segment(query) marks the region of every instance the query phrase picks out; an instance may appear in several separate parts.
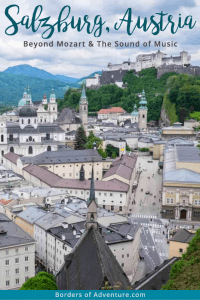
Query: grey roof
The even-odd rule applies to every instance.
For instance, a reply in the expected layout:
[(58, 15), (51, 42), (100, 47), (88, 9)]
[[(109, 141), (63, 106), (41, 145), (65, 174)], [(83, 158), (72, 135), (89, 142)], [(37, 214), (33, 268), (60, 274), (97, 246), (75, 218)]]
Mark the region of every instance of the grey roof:
[(35, 242), (33, 238), (32, 238), (18, 226), (14, 223), (7, 217), (4, 214), (0, 213), (0, 248), (5, 247), (13, 246), (28, 243), (33, 243)]
[(173, 238), (170, 239), (170, 241), (174, 241), (184, 243), (189, 243), (195, 235), (195, 233), (192, 233), (190, 232), (185, 229), (179, 229), (175, 235), (174, 234)]
[[(35, 130), (37, 130), (37, 133), (49, 133), (54, 132), (58, 133), (60, 132), (64, 132), (64, 130), (57, 124), (52, 123), (40, 124), (38, 125), (37, 129), (29, 125), (27, 126), (23, 129), (21, 129), (18, 123), (12, 122), (6, 122), (7, 130), (8, 133), (26, 133), (26, 128), (28, 127), (29, 129), (28, 133), (35, 133)], [(32, 132), (31, 130), (32, 127)]]
[(178, 146), (177, 144), (176, 149), (177, 157), (177, 161), (187, 162), (200, 163), (200, 149), (198, 147), (194, 146)]
[(36, 134), (40, 133), (38, 129), (39, 128), (35, 128), (31, 125), (27, 125), (27, 126), (22, 129), (21, 128), (21, 133), (27, 133)]
[(39, 226), (45, 230), (47, 230), (50, 228), (61, 225), (61, 223), (66, 220), (65, 219), (73, 213), (69, 212), (56, 208), (55, 208), (53, 212), (49, 212), (44, 215), (40, 218), (35, 221), (35, 224)]
[(18, 214), (18, 218), (19, 217), (31, 224), (32, 224), (37, 220), (42, 217), (46, 214), (46, 211), (42, 210), (41, 208), (35, 207), (30, 207)]
[(87, 150), (71, 150), (63, 151), (65, 150), (51, 151), (47, 151), (33, 157), (22, 157), (21, 160), (23, 164), (29, 164), (34, 163), (35, 165), (46, 164), (57, 164), (70, 163), (91, 162), (98, 162), (102, 161), (102, 158), (97, 151), (98, 150), (89, 149)]
[(131, 285), (130, 284), (129, 280), (110, 249), (102, 237), (99, 231), (91, 227), (90, 229), (85, 231), (72, 251), (72, 252), (65, 257), (65, 263), (56, 277), (56, 281), (59, 289), (64, 290), (99, 290), (105, 283), (105, 281), (109, 281), (112, 286), (118, 282), (122, 283), (124, 289)]
[(170, 275), (171, 267), (173, 264), (179, 260), (179, 258), (175, 257), (172, 258), (164, 261), (161, 265), (157, 266), (154, 270), (149, 273), (146, 274), (143, 278), (138, 281), (136, 281), (134, 285), (131, 287), (135, 290), (161, 290), (161, 287), (165, 284), (166, 284), (169, 279)]
[(164, 173), (164, 181), (171, 182), (178, 182), (193, 183), (200, 184), (200, 174), (196, 172), (190, 170), (184, 169), (178, 169), (176, 170), (175, 170), (167, 172)]
[(126, 75), (127, 71), (128, 70), (124, 70), (120, 69), (120, 70), (102, 71), (102, 75), (100, 77), (100, 83), (101, 85), (105, 84), (109, 84), (113, 83), (114, 84), (116, 82), (121, 82), (123, 81), (123, 77)]
[(38, 106), (42, 103), (42, 99), (41, 101), (35, 101), (31, 102), (34, 104), (32, 105)]
[(57, 120), (58, 124), (79, 124), (81, 123), (81, 119), (76, 115), (76, 113), (75, 109), (72, 109), (68, 107), (63, 109), (62, 110)]

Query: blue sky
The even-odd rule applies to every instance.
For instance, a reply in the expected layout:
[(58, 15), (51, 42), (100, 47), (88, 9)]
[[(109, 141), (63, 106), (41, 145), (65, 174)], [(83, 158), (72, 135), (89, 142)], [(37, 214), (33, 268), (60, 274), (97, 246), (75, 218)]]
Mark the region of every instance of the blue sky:
[[(80, 78), (95, 71), (105, 70), (109, 62), (116, 63), (121, 63), (129, 58), (134, 62), (138, 54), (157, 51), (158, 48), (153, 47), (154, 41), (172, 41), (177, 42), (178, 47), (162, 48), (159, 49), (168, 55), (179, 55), (180, 51), (185, 50), (192, 56), (192, 65), (200, 65), (200, 37), (199, 30), (200, 0), (139, 0), (141, 1), (129, 0), (125, 1), (119, 0), (101, 0), (97, 1), (91, 0), (52, 0), (29, 1), (25, 0), (7, 0), (0, 4), (0, 71), (12, 66), (20, 64), (28, 64), (45, 70), (54, 74), (60, 74)], [(55, 32), (53, 36), (49, 41), (54, 41), (54, 48), (23, 48), (23, 41), (36, 42), (45, 42), (41, 37), (42, 29), (33, 34), (30, 30), (26, 30), (22, 27), (19, 27), (19, 32), (14, 36), (6, 36), (5, 29), (11, 24), (4, 14), (5, 8), (13, 3), (19, 5), (21, 11), (16, 15), (14, 9), (11, 15), (19, 21), (25, 15), (31, 16), (35, 7), (42, 4), (43, 8), (42, 17), (46, 17), (51, 16), (50, 23), (55, 23), (63, 6), (67, 5), (71, 5), (71, 12), (70, 16), (83, 17), (87, 14), (91, 22), (97, 14), (101, 15), (103, 20), (110, 29), (109, 33), (104, 29), (101, 37), (96, 38), (92, 35), (88, 35), (85, 30), (79, 33), (75, 30), (71, 29), (65, 33), (60, 33)], [(114, 23), (120, 19), (129, 7), (132, 8), (133, 16), (133, 20), (136, 21), (138, 16), (142, 18), (151, 16), (162, 11), (173, 15), (176, 21), (180, 13), (183, 19), (190, 14), (197, 23), (191, 31), (187, 27), (179, 30), (175, 35), (172, 35), (169, 28), (165, 31), (154, 37), (149, 30), (145, 33), (141, 30), (136, 30), (132, 36), (127, 36), (125, 23), (118, 32), (113, 29)], [(86, 47), (76, 48), (59, 48), (55, 47), (56, 41), (73, 42), (85, 42)], [(114, 48), (115, 41), (126, 42), (135, 42), (140, 41), (140, 48)], [(97, 40), (107, 42), (111, 42), (112, 48), (105, 48), (97, 47)], [(152, 47), (143, 47), (143, 42), (147, 42), (151, 40)], [(92, 48), (88, 47), (89, 40), (93, 42), (95, 46)]]

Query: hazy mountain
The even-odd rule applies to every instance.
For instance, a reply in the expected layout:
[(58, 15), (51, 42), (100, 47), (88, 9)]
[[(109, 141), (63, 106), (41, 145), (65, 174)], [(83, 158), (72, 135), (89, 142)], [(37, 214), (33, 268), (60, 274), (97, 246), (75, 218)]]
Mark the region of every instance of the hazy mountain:
[(79, 80), (77, 78), (69, 77), (62, 75), (54, 75), (48, 72), (43, 70), (26, 64), (21, 64), (23, 65), (19, 65), (12, 67), (10, 67), (3, 71), (5, 73), (9, 73), (17, 75), (24, 75), (33, 77), (37, 77), (43, 79), (59, 80), (66, 83), (75, 83)]

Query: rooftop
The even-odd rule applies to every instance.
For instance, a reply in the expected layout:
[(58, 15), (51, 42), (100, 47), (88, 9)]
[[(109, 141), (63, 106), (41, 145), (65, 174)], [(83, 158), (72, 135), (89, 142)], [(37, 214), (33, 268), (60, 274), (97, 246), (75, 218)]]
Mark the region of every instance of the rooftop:
[(0, 214), (0, 248), (13, 246), (23, 244), (29, 243), (33, 243), (35, 242), (33, 238), (32, 238), (25, 232), (8, 218), (8, 217), (1, 213)]
[(189, 243), (195, 235), (195, 233), (192, 233), (188, 231), (185, 229), (179, 229), (175, 235), (169, 240), (172, 241), (184, 243)]

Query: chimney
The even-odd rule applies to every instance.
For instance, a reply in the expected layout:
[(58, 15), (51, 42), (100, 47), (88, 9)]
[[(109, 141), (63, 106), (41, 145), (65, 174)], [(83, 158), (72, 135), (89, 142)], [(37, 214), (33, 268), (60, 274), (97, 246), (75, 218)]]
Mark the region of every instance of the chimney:
[(62, 234), (62, 240), (65, 240), (65, 236), (66, 235)]
[(62, 225), (62, 227), (66, 229), (67, 227), (68, 229), (68, 223), (67, 222), (63, 222)]
[(76, 230), (74, 227), (73, 231), (73, 235), (77, 236), (76, 235), (77, 231)]

